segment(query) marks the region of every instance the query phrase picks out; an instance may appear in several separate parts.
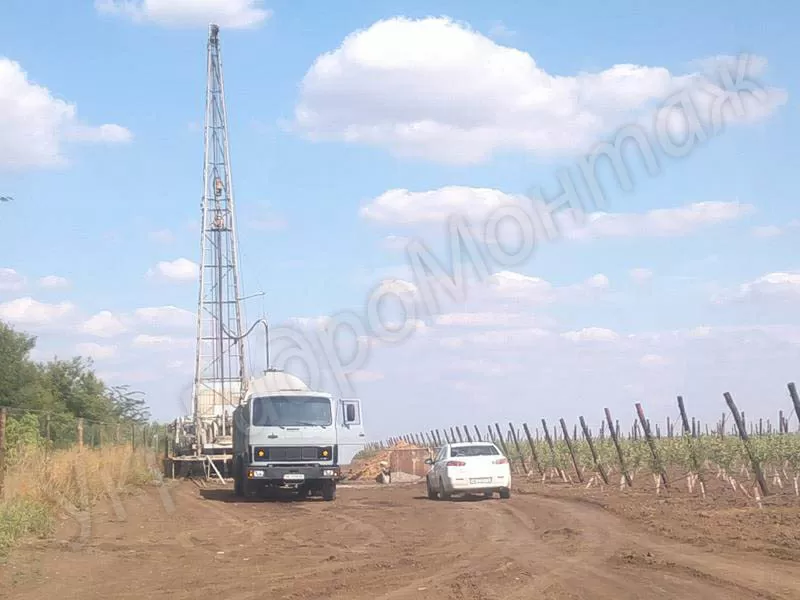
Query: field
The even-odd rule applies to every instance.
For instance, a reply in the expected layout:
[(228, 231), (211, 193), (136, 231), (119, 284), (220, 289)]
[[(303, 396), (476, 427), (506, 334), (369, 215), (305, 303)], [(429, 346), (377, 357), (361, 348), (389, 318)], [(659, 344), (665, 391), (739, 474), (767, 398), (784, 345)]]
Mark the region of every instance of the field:
[[(0, 512), (0, 532), (6, 532), (5, 556), (0, 568), (0, 589), (13, 600), (72, 599), (196, 598), (200, 593), (238, 600), (272, 597), (291, 600), (440, 598), (445, 600), (544, 599), (793, 599), (800, 598), (800, 501), (798, 486), (800, 436), (789, 432), (788, 418), (780, 417), (777, 429), (751, 424), (753, 436), (745, 440), (725, 424), (680, 435), (670, 424), (652, 431), (646, 419), (629, 431), (556, 428), (490, 428), (513, 464), (514, 482), (511, 499), (459, 499), (449, 502), (427, 500), (424, 483), (375, 484), (371, 479), (381, 460), (411, 444), (432, 450), (441, 433), (418, 434), (370, 447), (352, 467), (363, 479), (344, 481), (335, 502), (278, 498), (236, 499), (230, 486), (190, 480), (163, 480), (154, 467), (162, 450), (158, 445), (116, 444), (56, 450), (23, 444), (11, 455)], [(447, 431), (447, 438), (468, 437), (464, 427)]]
[(787, 599), (800, 597), (800, 542), (796, 534), (800, 521), (796, 508), (749, 509), (710, 502), (700, 509), (679, 499), (656, 499), (652, 493), (583, 491), (569, 486), (519, 483), (510, 500), (472, 500), (444, 502), (426, 500), (422, 485), (343, 485), (336, 501), (235, 500), (230, 489), (181, 481), (144, 489), (123, 498), (121, 508), (101, 499), (91, 514), (91, 536), (83, 539), (79, 522), (64, 520), (52, 539), (33, 541), (18, 549), (0, 570), (0, 583), (14, 600), (37, 600), (44, 597), (73, 599), (196, 598), (198, 593), (238, 600), (272, 597), (288, 599), (337, 598), (362, 599), (397, 598), (489, 599), (500, 598), (598, 599), (669, 598)]

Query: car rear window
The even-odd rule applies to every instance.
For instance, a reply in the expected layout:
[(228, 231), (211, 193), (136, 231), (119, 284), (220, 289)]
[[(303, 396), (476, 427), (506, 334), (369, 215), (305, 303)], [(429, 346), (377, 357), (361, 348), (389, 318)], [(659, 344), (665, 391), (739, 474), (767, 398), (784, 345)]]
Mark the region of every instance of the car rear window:
[(453, 447), (451, 449), (451, 457), (485, 456), (498, 455), (499, 453), (495, 447), (491, 445), (473, 445), (475, 446)]

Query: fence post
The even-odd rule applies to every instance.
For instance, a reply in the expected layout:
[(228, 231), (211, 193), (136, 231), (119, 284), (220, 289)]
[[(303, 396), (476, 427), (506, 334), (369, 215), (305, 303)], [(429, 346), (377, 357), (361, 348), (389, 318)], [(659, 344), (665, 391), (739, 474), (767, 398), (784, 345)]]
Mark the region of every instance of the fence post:
[(623, 476), (628, 487), (632, 487), (632, 481), (628, 472), (625, 466), (624, 455), (620, 446), (618, 437), (619, 431), (618, 432), (619, 427), (615, 428), (609, 408), (605, 408), (605, 413), (611, 437), (615, 447)]
[(5, 459), (5, 436), (7, 417), (7, 409), (3, 406), (0, 410), (0, 499), (4, 498)]
[(788, 384), (788, 388), (798, 419), (799, 424), (800, 422), (800, 398), (798, 395), (794, 381)]
[(564, 419), (560, 417), (560, 423), (563, 433), (565, 442), (569, 451), (576, 474), (580, 483), (583, 483), (583, 477), (577, 461), (566, 424)]
[(736, 406), (730, 392), (725, 392), (724, 397), (735, 419), (739, 435), (745, 447), (747, 453), (751, 461), (756, 477), (759, 486), (764, 496), (769, 495), (769, 491), (760, 465), (757, 459), (754, 455), (751, 448), (748, 435), (741, 420), (741, 414)]
[(516, 433), (513, 424), (509, 422), (510, 431), (512, 436), (512, 439), (515, 445), (516, 450), (518, 454), (519, 459), (522, 465), (523, 471), (526, 475), (530, 472), (526, 465)]
[(698, 459), (693, 441), (692, 431), (690, 428), (689, 422), (685, 408), (684, 401), (682, 396), (678, 396), (677, 399), (683, 427), (684, 437), (689, 448), (691, 460), (701, 486), (701, 491), (705, 497), (705, 483), (700, 464)]
[(527, 423), (523, 423), (523, 429), (526, 435), (531, 451), (533, 460), (535, 465), (541, 476), (544, 476), (544, 472), (540, 464), (532, 437), (528, 427)]
[(556, 456), (554, 444), (552, 439), (545, 419), (541, 418), (545, 439), (549, 447), (550, 451), (552, 464), (563, 481), (567, 482), (568, 480), (565, 473), (558, 462)]
[(659, 456), (650, 430), (649, 423), (645, 418), (641, 403), (636, 403), (635, 405), (638, 416), (641, 423), (644, 435), (647, 443), (651, 451), (656, 467), (659, 471), (664, 488), (668, 489), (669, 485), (666, 473)]
[(591, 434), (586, 424), (584, 417), (580, 415), (579, 421), (590, 450), (595, 466), (599, 473), (604, 483), (608, 486), (608, 479), (605, 470), (599, 460), (592, 438)]
[(82, 417), (79, 417), (77, 421), (77, 436), (78, 450), (82, 452), (84, 442), (83, 438), (84, 434), (84, 421)]

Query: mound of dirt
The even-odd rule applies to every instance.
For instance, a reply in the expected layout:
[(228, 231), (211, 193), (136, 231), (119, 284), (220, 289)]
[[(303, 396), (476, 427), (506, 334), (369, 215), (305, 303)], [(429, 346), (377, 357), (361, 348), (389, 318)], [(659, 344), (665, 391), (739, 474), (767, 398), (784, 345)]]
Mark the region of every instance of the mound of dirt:
[(354, 461), (345, 475), (346, 480), (354, 481), (358, 480), (377, 481), (381, 479), (382, 472), (389, 469), (392, 450), (399, 449), (415, 449), (421, 447), (404, 442), (400, 442), (395, 445), (370, 455), (366, 458)]

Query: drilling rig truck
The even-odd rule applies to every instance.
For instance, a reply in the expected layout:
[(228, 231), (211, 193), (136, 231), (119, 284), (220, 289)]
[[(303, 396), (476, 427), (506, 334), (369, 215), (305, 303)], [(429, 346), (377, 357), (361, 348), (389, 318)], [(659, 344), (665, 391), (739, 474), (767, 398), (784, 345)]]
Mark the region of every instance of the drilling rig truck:
[(341, 476), (340, 465), (349, 464), (355, 454), (363, 448), (365, 435), (361, 415), (361, 402), (356, 399), (335, 399), (328, 393), (313, 391), (299, 378), (283, 371), (270, 369), (263, 376), (251, 379), (243, 402), (235, 408), (233, 416), (233, 455), (232, 466), (235, 496), (251, 496), (270, 488), (293, 488), (300, 496), (321, 495), (327, 502), (335, 499), (337, 482)]

